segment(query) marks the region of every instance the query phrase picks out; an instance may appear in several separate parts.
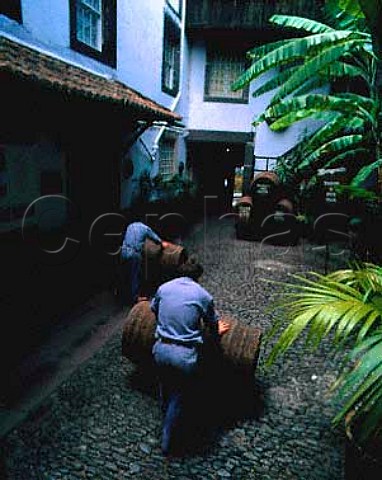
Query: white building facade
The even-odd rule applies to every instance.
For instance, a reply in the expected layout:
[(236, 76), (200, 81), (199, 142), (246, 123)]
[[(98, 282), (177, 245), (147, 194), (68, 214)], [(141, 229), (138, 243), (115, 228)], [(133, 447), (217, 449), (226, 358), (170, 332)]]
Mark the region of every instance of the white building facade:
[[(228, 206), (234, 187), (234, 171), (246, 164), (248, 168), (253, 157), (274, 159), (291, 149), (307, 128), (307, 124), (297, 125), (283, 133), (275, 134), (264, 124), (255, 133), (251, 122), (264, 108), (268, 95), (254, 99), (251, 94), (252, 88), (236, 92), (230, 91), (230, 85), (245, 68), (245, 50), (263, 41), (257, 27), (245, 23), (250, 17), (250, 10), (234, 23), (229, 17), (238, 8), (227, 5), (226, 20), (222, 23), (219, 14), (207, 0), (142, 0), (138, 3), (127, 0), (5, 0), (0, 8), (0, 35), (107, 80), (120, 82), (182, 117), (182, 125), (170, 125), (164, 121), (141, 122), (140, 135), (130, 141), (128, 154), (121, 159), (123, 172), (123, 162), (131, 162), (128, 175), (121, 175), (119, 194), (121, 208), (128, 208), (139, 191), (142, 176), (160, 176), (165, 180), (176, 174), (188, 175), (203, 185), (202, 194), (224, 196), (223, 207)], [(249, 9), (254, 2), (245, 2)]]

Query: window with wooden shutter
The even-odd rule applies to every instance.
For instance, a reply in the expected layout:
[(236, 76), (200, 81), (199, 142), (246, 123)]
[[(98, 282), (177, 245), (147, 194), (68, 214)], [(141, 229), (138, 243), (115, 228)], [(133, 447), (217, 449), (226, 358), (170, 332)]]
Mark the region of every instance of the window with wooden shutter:
[(20, 23), (22, 22), (21, 4), (21, 0), (1, 0), (0, 3), (0, 14), (4, 15)]
[(228, 102), (241, 103), (248, 103), (248, 88), (243, 89), (235, 92), (231, 90), (231, 86), (246, 69), (246, 61), (244, 53), (237, 51), (231, 51), (227, 49), (217, 47), (208, 49), (205, 76), (205, 90), (204, 101)]
[(71, 47), (78, 51), (114, 67), (116, 66), (116, 0), (70, 0), (71, 12)]
[(174, 96), (179, 92), (180, 72), (180, 26), (167, 14), (165, 14), (164, 27), (163, 53), (162, 68), (162, 90), (170, 95)]

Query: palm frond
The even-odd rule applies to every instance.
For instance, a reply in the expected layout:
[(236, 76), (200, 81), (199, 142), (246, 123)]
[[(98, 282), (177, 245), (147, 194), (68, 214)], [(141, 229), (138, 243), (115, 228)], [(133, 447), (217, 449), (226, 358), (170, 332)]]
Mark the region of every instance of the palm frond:
[(307, 55), (310, 49), (319, 47), (322, 48), (326, 45), (333, 46), (338, 43), (349, 37), (355, 37), (352, 31), (331, 31), (326, 33), (321, 33), (302, 38), (296, 39), (292, 42), (287, 42), (268, 53), (256, 61), (241, 75), (237, 81), (232, 84), (232, 89), (236, 91), (244, 87), (259, 76), (273, 68), (292, 63), (297, 60), (304, 59)]
[(347, 149), (353, 148), (363, 141), (364, 139), (363, 135), (355, 134), (350, 135), (345, 135), (330, 141), (322, 145), (309, 155), (299, 164), (298, 168), (302, 169), (308, 166), (311, 166), (315, 162), (322, 157), (326, 157), (328, 156)]
[(334, 62), (343, 57), (345, 53), (350, 52), (363, 42), (363, 40), (358, 40), (350, 41), (348, 37), (340, 42), (334, 43), (329, 46), (304, 63), (304, 65), (297, 69), (285, 83), (280, 88), (271, 100), (271, 104), (281, 100), (294, 91), (298, 87), (312, 77), (319, 74), (322, 69), (329, 66)]
[(350, 78), (359, 77), (364, 79), (368, 83), (369, 76), (367, 72), (365, 72), (363, 68), (347, 63), (343, 61), (336, 61), (331, 64), (320, 70), (320, 74), (329, 80), (337, 78), (344, 78), (348, 77)]
[(363, 128), (365, 123), (364, 119), (357, 117), (351, 116), (345, 116), (340, 114), (336, 112), (333, 112), (333, 120), (330, 121), (325, 125), (317, 130), (311, 137), (307, 142), (304, 148), (304, 153), (308, 154), (330, 139), (336, 134), (346, 129), (346, 133), (356, 132)]
[(349, 280), (350, 275), (343, 273), (336, 276), (325, 276), (315, 275), (313, 280), (304, 277), (294, 276), (299, 283), (289, 285), (288, 289), (293, 289), (284, 296), (283, 310), (290, 322), (277, 341), (267, 360), (267, 365), (271, 365), (279, 355), (283, 354), (294, 343), (304, 330), (308, 328), (307, 344), (317, 347), (322, 340), (335, 328), (335, 342), (347, 341), (353, 333), (362, 331), (362, 335), (358, 335), (361, 341), (364, 335), (377, 321), (381, 321), (381, 311), (371, 302), (365, 304), (363, 294), (353, 286)]
[(320, 33), (324, 33), (333, 32), (334, 30), (333, 28), (317, 21), (301, 17), (296, 16), (284, 15), (274, 15), (270, 18), (270, 22), (280, 26), (290, 28), (294, 28), (298, 30), (303, 30), (306, 32), (314, 34)]
[(347, 372), (343, 374), (333, 387), (333, 389), (338, 389), (337, 395), (341, 399), (348, 399), (332, 422), (336, 425), (342, 420), (351, 412), (354, 414), (351, 420), (352, 424), (358, 425), (359, 431), (358, 439), (363, 442), (381, 428), (382, 419), (382, 330), (377, 330), (374, 334), (360, 343), (352, 352), (349, 359), (353, 364), (352, 368)]
[(291, 67), (281, 72), (271, 78), (262, 84), (259, 88), (255, 89), (253, 93), (253, 97), (258, 97), (263, 94), (273, 90), (279, 87), (284, 84), (286, 80), (290, 78), (293, 73), (298, 67)]
[(382, 159), (378, 159), (370, 164), (363, 167), (352, 180), (351, 185), (354, 186), (361, 186), (363, 183), (374, 171), (382, 166)]
[[(265, 121), (272, 123), (285, 115), (302, 110), (307, 110), (311, 112), (337, 112), (346, 115), (364, 118), (364, 113), (355, 102), (355, 101), (348, 98), (336, 95), (312, 94), (308, 94), (286, 99), (268, 108), (263, 114), (258, 117), (257, 122)], [(368, 104), (374, 106), (374, 101)]]
[(247, 56), (249, 59), (256, 60), (263, 57), (265, 55), (278, 48), (294, 42), (297, 38), (293, 38), (291, 39), (286, 39), (258, 46), (252, 48), (247, 52)]
[(333, 157), (327, 162), (323, 166), (324, 169), (340, 166), (344, 164), (358, 159), (366, 156), (369, 154), (369, 150), (366, 148), (356, 148), (348, 151), (343, 152)]

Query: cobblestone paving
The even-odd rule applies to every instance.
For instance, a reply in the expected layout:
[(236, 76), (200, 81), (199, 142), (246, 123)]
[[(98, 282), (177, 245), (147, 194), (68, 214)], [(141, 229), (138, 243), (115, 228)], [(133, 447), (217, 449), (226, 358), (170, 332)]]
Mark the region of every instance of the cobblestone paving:
[[(338, 369), (339, 360), (328, 354), (326, 347), (311, 355), (300, 355), (302, 348), (300, 344), (265, 374), (260, 366), (269, 346), (263, 348), (258, 371), (255, 401), (262, 404), (261, 413), (252, 418), (236, 416), (229, 426), (225, 426), (207, 448), (188, 456), (166, 460), (162, 457), (159, 446), (162, 417), (156, 397), (137, 380), (136, 367), (121, 356), (121, 334), (116, 334), (95, 356), (77, 370), (25, 423), (6, 438), (3, 446), (8, 480), (60, 479), (69, 480), (91, 479), (106, 480), (208, 479), (265, 480), (303, 479), (310, 480), (343, 480), (343, 440), (340, 433), (332, 430), (330, 424), (334, 409), (333, 404), (325, 394)], [(290, 273), (311, 269), (318, 257), (309, 247), (262, 246), (258, 243), (235, 240), (232, 222), (214, 222), (204, 226), (199, 224), (185, 241), (189, 249), (198, 253), (206, 268), (202, 283), (214, 295), (217, 308), (249, 324), (260, 325), (266, 332), (272, 323), (272, 313), (266, 310), (281, 288), (277, 285), (266, 283), (260, 279), (286, 280)]]

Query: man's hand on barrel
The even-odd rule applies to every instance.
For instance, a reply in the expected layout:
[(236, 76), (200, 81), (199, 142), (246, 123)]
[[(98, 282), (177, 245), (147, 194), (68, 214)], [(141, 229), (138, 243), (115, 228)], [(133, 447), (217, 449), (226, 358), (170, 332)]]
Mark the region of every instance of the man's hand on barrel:
[(169, 242), (164, 241), (163, 240), (161, 244), (162, 248), (163, 249), (164, 249), (168, 247), (169, 246)]
[(230, 330), (230, 325), (229, 323), (222, 320), (219, 320), (218, 323), (218, 333), (220, 336), (225, 334), (226, 333)]

